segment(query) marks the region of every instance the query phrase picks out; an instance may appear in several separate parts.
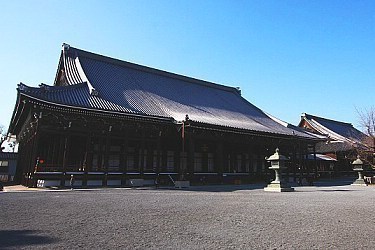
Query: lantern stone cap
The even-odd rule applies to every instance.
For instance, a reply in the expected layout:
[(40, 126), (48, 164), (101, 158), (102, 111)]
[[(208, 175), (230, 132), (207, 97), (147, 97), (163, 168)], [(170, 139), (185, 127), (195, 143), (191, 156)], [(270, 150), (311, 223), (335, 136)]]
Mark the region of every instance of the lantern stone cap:
[(363, 165), (363, 162), (361, 160), (359, 155), (358, 155), (356, 160), (352, 162), (352, 165)]
[(289, 160), (288, 158), (280, 154), (279, 155), (279, 150), (280, 149), (276, 148), (275, 153), (269, 157), (265, 159), (268, 161), (284, 161)]

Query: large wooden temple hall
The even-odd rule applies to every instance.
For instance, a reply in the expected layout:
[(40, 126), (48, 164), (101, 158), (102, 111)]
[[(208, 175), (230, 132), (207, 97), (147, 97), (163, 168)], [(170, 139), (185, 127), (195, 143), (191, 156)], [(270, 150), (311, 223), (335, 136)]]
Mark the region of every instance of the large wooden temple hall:
[[(82, 50), (63, 44), (54, 84), (31, 87), (21, 83), (18, 86), (18, 95), (9, 130), (11, 134), (15, 135), (19, 144), (19, 160), (16, 179), (25, 186), (67, 186), (73, 174), (76, 186), (120, 186), (129, 185), (129, 180), (143, 180), (144, 184), (153, 184), (157, 178), (161, 184), (182, 178), (193, 183), (248, 183), (264, 177), (269, 171), (265, 157), (272, 155), (277, 148), (290, 159), (286, 173), (293, 177), (304, 168), (304, 159), (314, 151), (315, 144), (321, 139), (296, 127), (288, 126), (268, 115), (242, 97), (239, 89), (192, 78), (115, 59)], [(315, 173), (316, 169), (309, 167), (305, 172)]]

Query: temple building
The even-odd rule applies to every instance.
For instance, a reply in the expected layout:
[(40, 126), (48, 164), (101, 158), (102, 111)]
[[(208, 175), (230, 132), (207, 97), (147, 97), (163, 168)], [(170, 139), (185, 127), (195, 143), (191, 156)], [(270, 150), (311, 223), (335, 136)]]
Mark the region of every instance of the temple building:
[(284, 126), (272, 119), (261, 110), (242, 97), (239, 89), (192, 78), (92, 53), (63, 44), (61, 55), (53, 85), (41, 84), (38, 88), (19, 83), (17, 99), (9, 130), (11, 134), (15, 135), (19, 144), (19, 159), (16, 180), (27, 186), (67, 186), (73, 174), (76, 186), (118, 186), (129, 185), (132, 180), (142, 180), (142, 184), (153, 184), (157, 178), (161, 184), (180, 179), (188, 180), (192, 183), (247, 183), (263, 177), (269, 173), (265, 157), (273, 154), (276, 148), (290, 159), (286, 173), (291, 175), (296, 174), (297, 165), (301, 165), (308, 154), (315, 153), (315, 144), (322, 139), (300, 129)]
[(367, 143), (368, 136), (357, 129), (353, 125), (349, 123), (337, 121), (304, 113), (302, 113), (299, 127), (303, 128), (319, 136), (323, 136), (327, 139), (316, 144), (316, 155), (321, 155), (329, 158), (328, 160), (332, 159), (337, 160), (335, 164), (325, 168), (323, 166), (320, 170), (324, 172), (335, 172), (336, 174), (352, 174), (352, 163), (362, 151), (371, 151), (371, 145)]

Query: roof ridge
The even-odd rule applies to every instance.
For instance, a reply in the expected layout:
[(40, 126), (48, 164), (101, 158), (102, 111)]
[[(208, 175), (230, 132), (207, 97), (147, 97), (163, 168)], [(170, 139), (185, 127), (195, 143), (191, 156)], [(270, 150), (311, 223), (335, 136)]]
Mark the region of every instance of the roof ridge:
[(71, 89), (86, 87), (87, 86), (87, 82), (78, 83), (78, 84), (62, 86), (50, 85), (42, 83), (37, 87), (31, 86), (29, 86), (21, 82), (21, 83), (18, 84), (18, 89), (21, 91), (39, 90), (43, 90), (51, 92), (64, 91), (68, 91)]
[(199, 84), (205, 86), (223, 90), (235, 93), (241, 95), (241, 91), (240, 91), (239, 87), (234, 87), (216, 83), (191, 77), (180, 74), (170, 72), (163, 70), (150, 67), (122, 60), (108, 56), (103, 55), (76, 48), (66, 44), (64, 44), (65, 48), (72, 53), (77, 52), (79, 56), (83, 56), (91, 59), (98, 60), (108, 63), (114, 64), (120, 66), (124, 66), (150, 73), (156, 74), (168, 77), (190, 82), (195, 84)]
[(353, 127), (353, 124), (351, 123), (339, 121), (331, 119), (326, 118), (324, 117), (320, 117), (318, 116), (305, 113), (303, 113), (303, 117), (304, 116), (308, 118), (309, 117), (325, 120), (331, 122), (338, 123), (346, 125), (351, 125), (349, 126)]

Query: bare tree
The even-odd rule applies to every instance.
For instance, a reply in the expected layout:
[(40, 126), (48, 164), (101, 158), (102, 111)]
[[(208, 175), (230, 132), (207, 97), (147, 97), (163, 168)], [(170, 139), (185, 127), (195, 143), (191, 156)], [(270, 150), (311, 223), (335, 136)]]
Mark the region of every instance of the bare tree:
[(359, 115), (360, 126), (362, 127), (363, 131), (366, 135), (366, 136), (362, 138), (362, 143), (365, 147), (361, 150), (359, 152), (361, 156), (362, 160), (363, 159), (374, 168), (375, 166), (374, 162), (375, 150), (375, 107), (370, 107), (372, 108), (361, 110), (357, 109), (358, 117)]
[(357, 109), (357, 112), (359, 116), (360, 121), (360, 125), (363, 127), (365, 133), (369, 136), (373, 138), (375, 138), (375, 107), (371, 107), (370, 109), (360, 110)]

